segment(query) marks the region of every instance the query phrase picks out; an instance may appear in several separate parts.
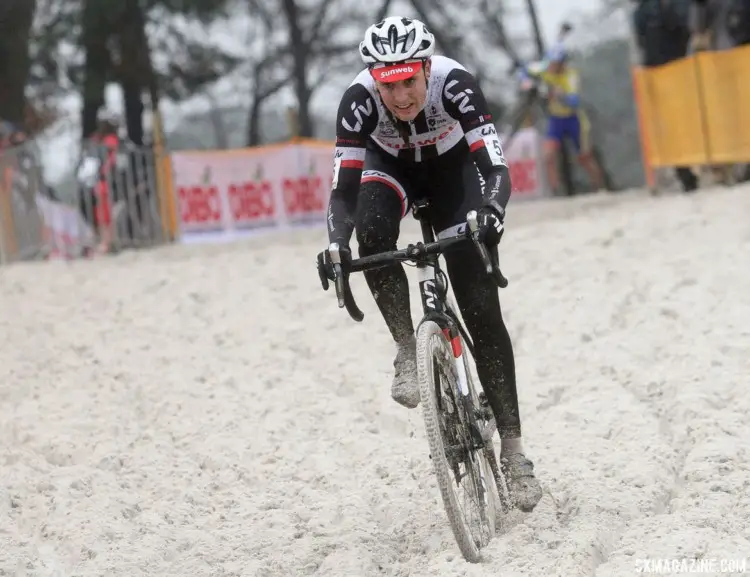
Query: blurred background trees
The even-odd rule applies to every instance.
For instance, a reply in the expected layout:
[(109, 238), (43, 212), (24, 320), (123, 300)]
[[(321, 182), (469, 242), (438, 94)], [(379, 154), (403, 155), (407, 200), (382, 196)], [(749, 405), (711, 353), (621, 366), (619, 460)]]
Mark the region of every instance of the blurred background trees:
[[(3, 0), (0, 11), (0, 118), (24, 125), (28, 132), (40, 131), (70, 113), (60, 104), (72, 94), (80, 97), (75, 126), (83, 139), (95, 129), (97, 111), (105, 102), (105, 88), (112, 83), (120, 87), (123, 118), (129, 140), (140, 144), (148, 137), (150, 113), (166, 101), (174, 108), (187, 101), (203, 100), (200, 111), (182, 113), (182, 120), (169, 130), (169, 148), (218, 148), (276, 141), (294, 135), (332, 138), (332, 113), (314, 102), (335, 99), (362, 67), (356, 50), (363, 28), (387, 14), (403, 12), (423, 19), (436, 35), (440, 51), (475, 71), (498, 119), (508, 116), (518, 100), (516, 81), (509, 72), (513, 61), (539, 58), (545, 48), (537, 21), (540, 8), (531, 0), (378, 0), (369, 4), (346, 0)], [(597, 142), (618, 186), (633, 186), (643, 182), (629, 69), (627, 36), (606, 34), (594, 53), (582, 53), (575, 61), (583, 73), (586, 103), (592, 111)], [(606, 16), (623, 9), (623, 0), (598, 0)], [(586, 27), (586, 22), (571, 14), (577, 28)], [(574, 169), (571, 178), (586, 182)]]

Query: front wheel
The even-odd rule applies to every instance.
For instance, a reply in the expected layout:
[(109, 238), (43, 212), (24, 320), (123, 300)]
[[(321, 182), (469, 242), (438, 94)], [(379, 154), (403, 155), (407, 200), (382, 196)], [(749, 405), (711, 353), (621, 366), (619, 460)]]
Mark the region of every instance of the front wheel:
[(494, 484), (493, 475), (483, 450), (474, 449), (468, 425), (468, 418), (461, 402), (456, 364), (450, 344), (438, 324), (433, 321), (426, 321), (420, 325), (417, 335), (417, 357), (418, 377), (423, 415), (430, 452), (442, 499), (455, 539), (464, 558), (470, 562), (478, 562), (481, 558), (480, 550), (495, 536), (495, 497), (492, 491)]

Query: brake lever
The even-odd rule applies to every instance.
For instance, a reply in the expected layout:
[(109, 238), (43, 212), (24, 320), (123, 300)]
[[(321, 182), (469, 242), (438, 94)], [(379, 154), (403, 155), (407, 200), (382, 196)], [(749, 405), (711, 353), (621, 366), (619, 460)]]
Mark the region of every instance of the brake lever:
[(479, 252), (486, 269), (487, 274), (492, 276), (499, 287), (504, 289), (508, 284), (508, 280), (504, 276), (499, 268), (499, 264), (494, 261), (484, 243), (479, 240), (478, 235), (479, 230), (478, 219), (478, 214), (476, 210), (472, 210), (467, 213), (467, 223), (470, 235)]
[(472, 210), (467, 213), (467, 223), (471, 238), (479, 252), (486, 269), (487, 274), (493, 274), (493, 269), (492, 262), (490, 258), (486, 247), (483, 243), (479, 241), (478, 236), (479, 229), (478, 222), (478, 214), (476, 210)]
[(350, 288), (348, 278), (344, 273), (342, 265), (339, 243), (331, 243), (329, 246), (329, 252), (333, 266), (335, 280), (335, 284), (339, 308), (346, 308), (351, 318), (357, 322), (362, 322), (364, 315), (357, 305)]
[(329, 253), (333, 267), (335, 282), (334, 280), (339, 308), (344, 308), (345, 304), (345, 294), (344, 277), (341, 262), (340, 248), (338, 243), (331, 243), (329, 246)]

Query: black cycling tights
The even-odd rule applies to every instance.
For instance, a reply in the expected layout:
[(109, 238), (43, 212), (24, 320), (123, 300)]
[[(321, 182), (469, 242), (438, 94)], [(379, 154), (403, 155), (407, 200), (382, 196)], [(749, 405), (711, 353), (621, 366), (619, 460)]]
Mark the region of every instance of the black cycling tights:
[[(487, 274), (474, 246), (470, 243), (445, 254), (448, 276), (460, 311), (475, 346), (477, 372), (496, 418), (500, 438), (516, 438), (521, 436), (521, 431), (516, 388), (514, 357), (511, 340), (502, 317), (497, 286)], [(397, 248), (402, 211), (401, 201), (390, 187), (380, 182), (369, 182), (362, 185), (359, 196), (355, 225), (360, 257)], [(366, 281), (395, 341), (400, 342), (413, 333), (408, 282), (403, 265), (398, 265), (364, 272)]]

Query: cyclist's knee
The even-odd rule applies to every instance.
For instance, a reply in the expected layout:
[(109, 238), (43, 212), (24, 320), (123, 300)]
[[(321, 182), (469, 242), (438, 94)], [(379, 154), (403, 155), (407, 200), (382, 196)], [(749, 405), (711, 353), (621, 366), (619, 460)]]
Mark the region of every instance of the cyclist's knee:
[(389, 186), (378, 182), (368, 182), (361, 185), (356, 216), (355, 229), (360, 255), (364, 256), (378, 252), (394, 249), (398, 239), (402, 209), (400, 199)]

